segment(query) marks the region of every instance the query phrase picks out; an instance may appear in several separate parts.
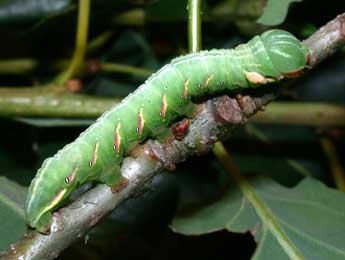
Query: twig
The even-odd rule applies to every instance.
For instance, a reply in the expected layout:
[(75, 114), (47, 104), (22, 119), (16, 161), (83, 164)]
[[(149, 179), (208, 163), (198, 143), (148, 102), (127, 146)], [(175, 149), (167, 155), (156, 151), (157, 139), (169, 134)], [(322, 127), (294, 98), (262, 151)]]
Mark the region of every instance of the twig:
[[(29, 58), (20, 58), (0, 60), (0, 74), (13, 74), (17, 75), (26, 74), (36, 69), (40, 65), (41, 60), (33, 58)], [(93, 52), (97, 50), (101, 47), (110, 39), (112, 35), (112, 31), (105, 31), (91, 40), (87, 46), (86, 53)], [(52, 69), (66, 69), (67, 66), (70, 65), (70, 61), (67, 59), (58, 59), (51, 64)], [(84, 66), (85, 68), (85, 64), (81, 64)]]
[(0, 115), (9, 117), (17, 116), (54, 117), (68, 117), (91, 118), (97, 117), (102, 113), (121, 100), (118, 98), (107, 98), (95, 97), (78, 94), (73, 94), (66, 92), (60, 93), (49, 93), (50, 89), (46, 87), (38, 87), (36, 88), (0, 88)]
[(86, 50), (88, 33), (88, 28), (90, 8), (90, 0), (79, 0), (78, 17), (78, 21), (76, 39), (76, 44), (74, 54), (71, 62), (69, 66), (66, 71), (62, 72), (62, 74), (58, 76), (54, 82), (54, 86), (62, 86), (79, 71), (83, 61)]
[(345, 172), (341, 164), (337, 154), (336, 149), (334, 145), (331, 140), (327, 137), (323, 137), (321, 140), (321, 144), (322, 146), (327, 159), (334, 182), (337, 188), (342, 191), (345, 192)]
[(135, 76), (149, 77), (153, 72), (153, 71), (141, 68), (133, 67), (133, 66), (116, 63), (110, 62), (102, 62), (104, 63), (100, 63), (100, 67), (99, 69), (105, 72), (111, 72), (128, 74), (137, 75)]
[(38, 64), (38, 61), (34, 59), (24, 58), (20, 58), (22, 59), (1, 60), (0, 61), (0, 73), (7, 74), (15, 74), (13, 75), (27, 74), (36, 68)]
[[(208, 152), (216, 141), (225, 139), (230, 136), (232, 128), (246, 122), (248, 118), (274, 98), (275, 94), (269, 93), (258, 97), (244, 96), (242, 109), (238, 104), (236, 100), (225, 96), (210, 100), (201, 105), (198, 113), (191, 123), (188, 134), (183, 140), (162, 144), (155, 141), (147, 141), (137, 152), (137, 158), (126, 158), (122, 167), (122, 172), (129, 180), (129, 186), (117, 193), (111, 194), (110, 189), (103, 185), (99, 185), (82, 196), (70, 205), (60, 210), (53, 218), (53, 232), (49, 235), (42, 235), (34, 231), (12, 246), (4, 253), (0, 259), (52, 259), (58, 255), (74, 241), (84, 236), (89, 230), (94, 225), (121, 202), (143, 188), (145, 183), (162, 169), (168, 167), (185, 160), (189, 157)], [(345, 14), (342, 14), (321, 29), (324, 37), (317, 39), (314, 35), (306, 43), (311, 49), (311, 66), (330, 55), (345, 38), (345, 34), (341, 30), (345, 25)], [(315, 58), (314, 55), (321, 55)], [(328, 37), (332, 35), (338, 37)]]
[(345, 126), (345, 106), (323, 103), (307, 102), (309, 103), (295, 102), (272, 102), (267, 108), (264, 113), (258, 113), (249, 120), (256, 123), (291, 124), (302, 125), (321, 126)]
[(193, 52), (200, 51), (202, 47), (201, 46), (201, 38), (202, 40), (201, 33), (201, 0), (188, 0), (188, 6), (187, 4), (188, 14), (188, 46), (189, 52)]

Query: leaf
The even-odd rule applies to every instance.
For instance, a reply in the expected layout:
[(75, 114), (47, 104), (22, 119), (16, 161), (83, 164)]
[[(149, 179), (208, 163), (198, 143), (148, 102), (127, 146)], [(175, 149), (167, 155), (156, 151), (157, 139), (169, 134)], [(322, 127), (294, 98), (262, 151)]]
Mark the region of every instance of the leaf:
[(11, 181), (4, 177), (0, 176), (0, 218), (1, 222), (0, 229), (0, 251), (1, 251), (8, 247), (12, 243), (22, 237), (26, 230), (24, 219), (24, 211), (23, 207), (26, 194), (26, 189), (16, 183)]
[(271, 26), (281, 24), (285, 19), (287, 15), (288, 11), (289, 5), (294, 2), (300, 2), (303, 0), (268, 0), (268, 1), (264, 9), (264, 11), (257, 21), (257, 22), (262, 24)]
[(345, 195), (341, 192), (327, 187), (319, 181), (307, 178), (295, 187), (290, 189), (282, 186), (269, 179), (259, 178), (240, 184), (241, 190), (237, 187), (233, 186), (227, 189), (223, 196), (213, 203), (189, 214), (179, 215), (174, 219), (171, 225), (174, 231), (188, 235), (198, 235), (224, 229), (234, 232), (251, 232), (259, 244), (252, 259), (345, 259), (345, 253), (345, 208)]

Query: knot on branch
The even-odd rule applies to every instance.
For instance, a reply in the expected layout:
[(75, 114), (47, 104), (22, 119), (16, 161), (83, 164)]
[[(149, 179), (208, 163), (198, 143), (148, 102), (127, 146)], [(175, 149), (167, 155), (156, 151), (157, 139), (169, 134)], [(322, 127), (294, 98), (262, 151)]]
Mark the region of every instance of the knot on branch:
[(216, 114), (218, 118), (221, 123), (234, 124), (243, 124), (247, 122), (248, 118), (259, 110), (265, 110), (265, 104), (271, 99), (268, 97), (265, 99), (261, 97), (259, 98), (253, 97), (249, 95), (241, 96), (243, 95), (239, 95), (235, 98), (231, 98), (228, 96), (223, 96), (215, 100)]

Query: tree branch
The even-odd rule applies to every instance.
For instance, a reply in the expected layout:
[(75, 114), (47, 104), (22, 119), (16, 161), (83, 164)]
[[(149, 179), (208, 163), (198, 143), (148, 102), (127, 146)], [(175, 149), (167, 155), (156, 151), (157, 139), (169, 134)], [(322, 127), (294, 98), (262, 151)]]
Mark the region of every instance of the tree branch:
[[(107, 214), (123, 201), (139, 191), (160, 171), (166, 167), (170, 168), (176, 164), (190, 157), (208, 152), (216, 141), (225, 139), (229, 137), (233, 128), (246, 122), (251, 115), (275, 98), (276, 93), (267, 93), (260, 96), (244, 96), (240, 106), (236, 99), (224, 96), (210, 100), (201, 105), (199, 112), (192, 121), (188, 133), (181, 141), (175, 140), (168, 143), (162, 143), (152, 140), (148, 141), (133, 153), (136, 157), (129, 157), (125, 159), (121, 170), (123, 175), (129, 180), (129, 184), (119, 192), (112, 194), (109, 187), (103, 185), (99, 185), (84, 194), (73, 203), (54, 214), (53, 219), (52, 231), (50, 235), (43, 235), (33, 231), (7, 250), (0, 259), (52, 259), (58, 255), (74, 241), (84, 236), (101, 218)], [(342, 14), (323, 27), (307, 40), (305, 42), (311, 50), (310, 65), (313, 66), (333, 53), (345, 40), (345, 14)]]

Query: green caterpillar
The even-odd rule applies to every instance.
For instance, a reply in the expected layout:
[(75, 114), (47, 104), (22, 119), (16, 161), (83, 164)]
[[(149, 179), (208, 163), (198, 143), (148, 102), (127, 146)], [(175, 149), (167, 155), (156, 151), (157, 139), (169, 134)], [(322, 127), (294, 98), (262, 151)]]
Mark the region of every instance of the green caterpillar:
[(26, 204), (26, 221), (29, 226), (36, 228), (43, 233), (48, 233), (50, 229), (51, 214), (70, 194), (77, 187), (89, 181), (96, 181), (113, 186), (121, 183), (120, 166), (124, 156), (128, 155), (132, 148), (137, 144), (149, 138), (157, 138), (170, 130), (169, 126), (180, 118), (190, 115), (195, 108), (194, 99), (201, 96), (254, 87), (286, 77), (292, 77), (301, 73), (307, 65), (308, 59), (308, 49), (290, 33), (280, 30), (270, 30), (250, 40), (247, 44), (243, 44), (234, 49), (203, 51), (182, 56), (173, 60), (154, 74), (132, 94), (125, 98), (122, 102), (105, 113), (73, 142), (62, 149), (54, 156), (45, 160), (30, 186)]

